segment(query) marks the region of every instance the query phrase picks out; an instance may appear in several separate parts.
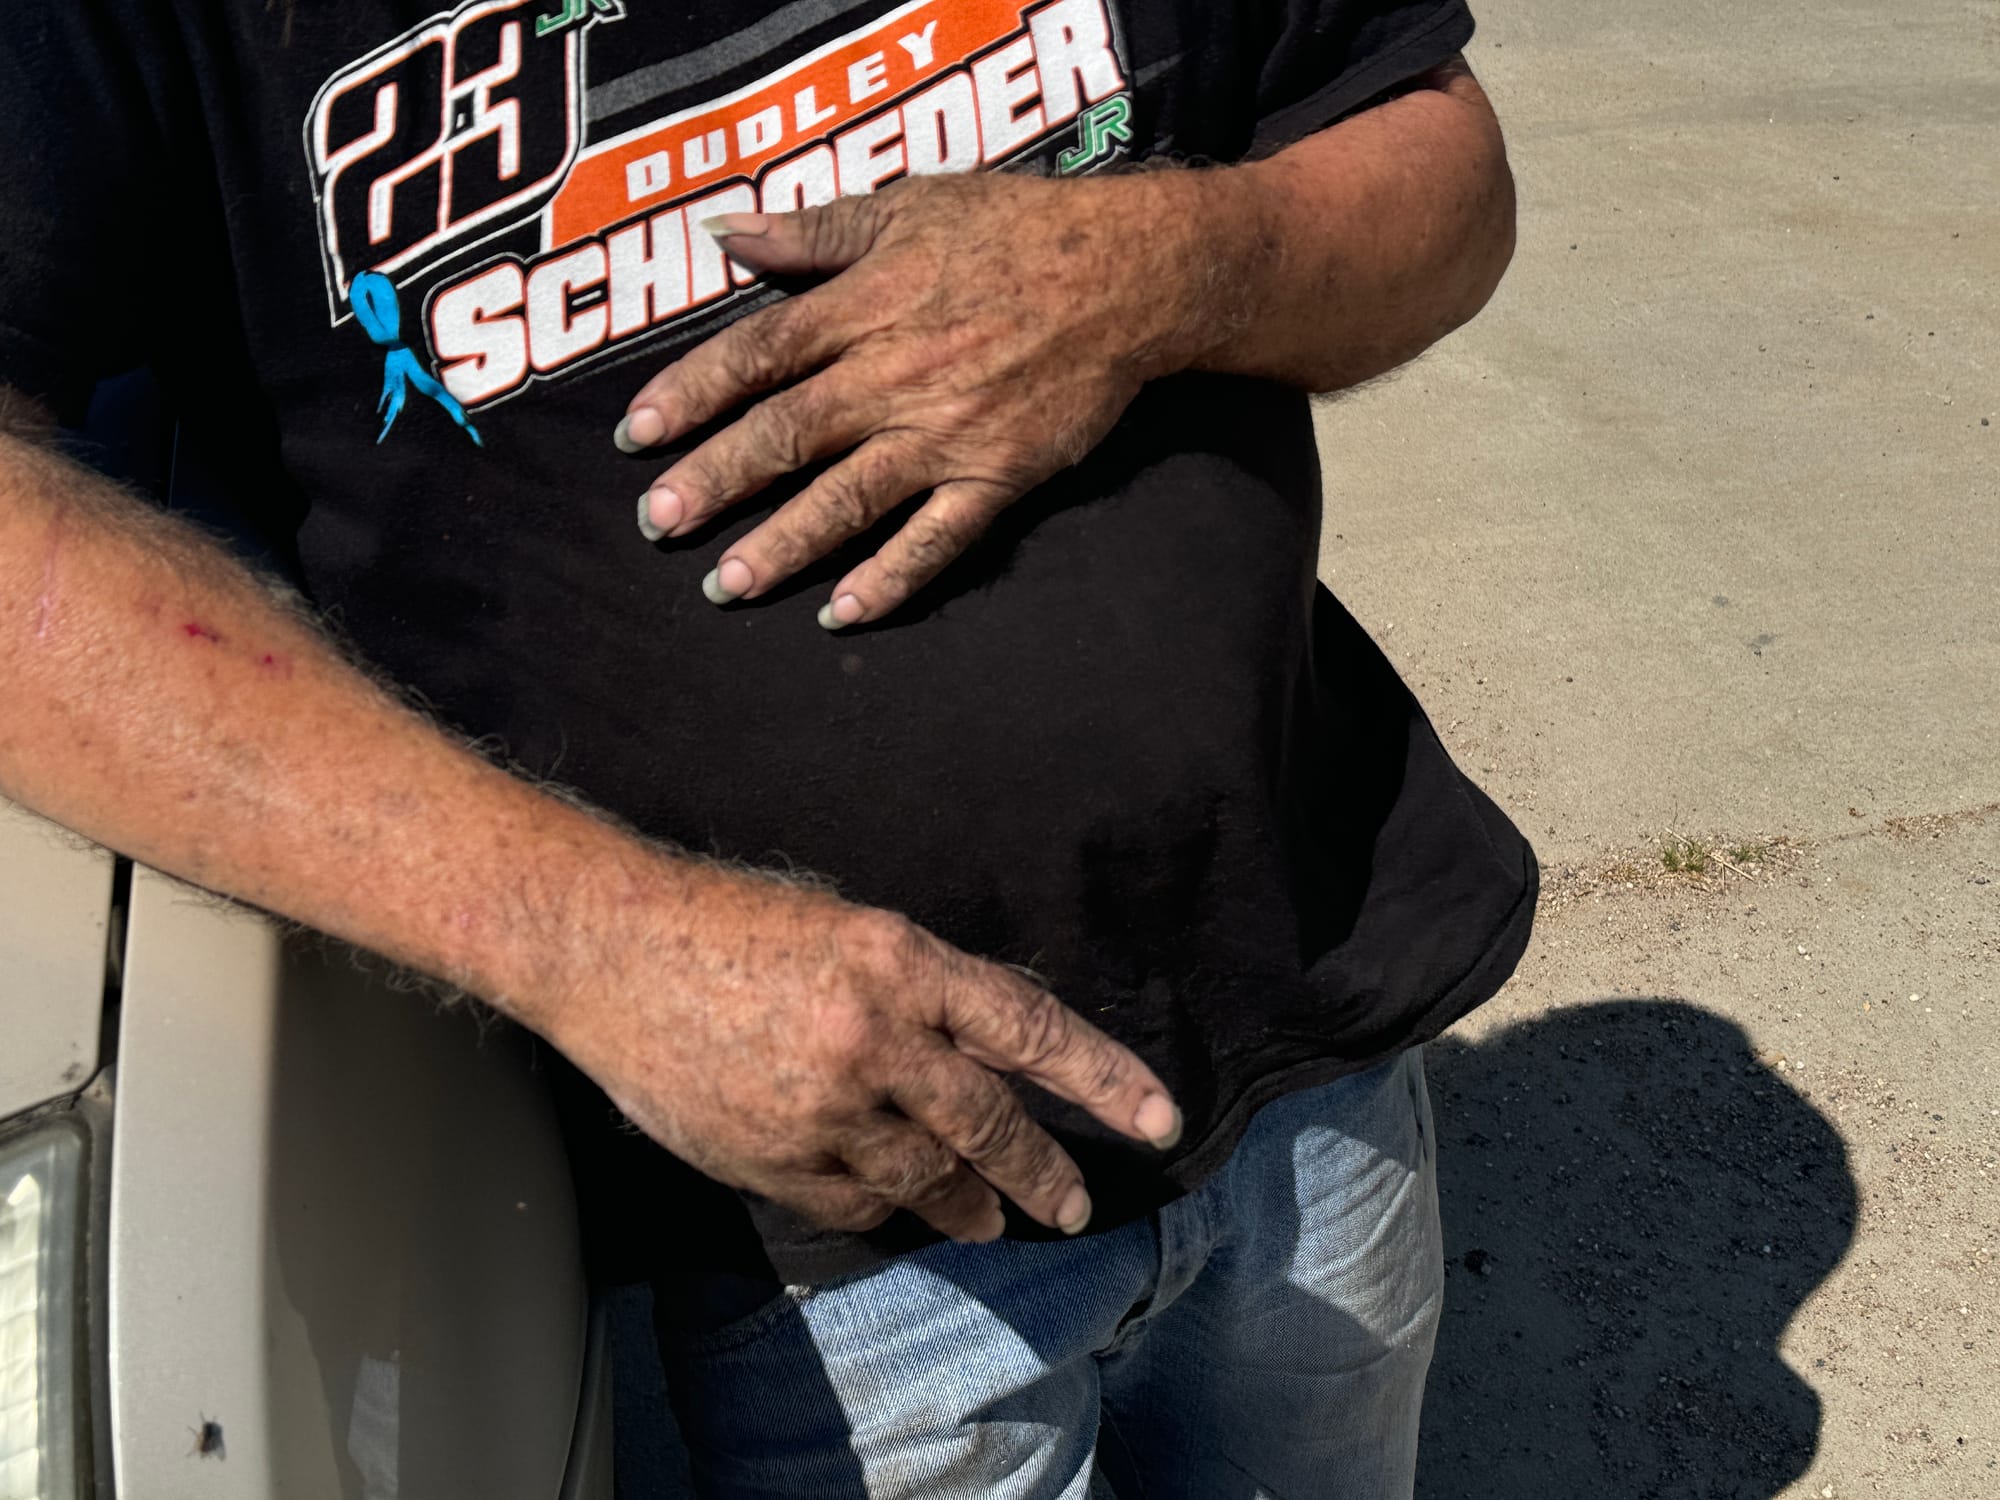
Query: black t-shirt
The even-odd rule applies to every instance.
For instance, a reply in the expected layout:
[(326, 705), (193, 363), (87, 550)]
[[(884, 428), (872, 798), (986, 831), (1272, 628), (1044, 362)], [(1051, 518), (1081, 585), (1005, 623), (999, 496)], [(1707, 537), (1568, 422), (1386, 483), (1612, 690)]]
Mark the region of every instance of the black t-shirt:
[[(790, 491), (783, 485), (686, 543), (648, 546), (634, 529), (634, 500), (668, 458), (620, 456), (608, 436), (632, 391), (667, 357), (778, 292), (743, 280), (693, 225), (714, 212), (815, 202), (912, 172), (995, 168), (1077, 174), (1160, 153), (1225, 162), (1290, 143), (1459, 51), (1472, 30), (1462, 0), (1046, 0), (744, 0), (693, 7), (656, 0), (342, 0), (67, 0), (18, 10), (0, 44), (0, 379), (65, 403), (101, 372), (149, 361), (184, 408), (284, 479), (256, 487), (267, 525), (292, 527), (304, 585), (372, 661), (532, 771), (560, 778), (648, 832), (706, 852), (821, 871), (854, 900), (900, 910), (966, 951), (1033, 967), (1064, 1000), (1139, 1052), (1173, 1089), (1188, 1118), (1183, 1144), (1163, 1158), (1030, 1089), (1030, 1103), (1085, 1167), (1103, 1229), (1160, 1205), (1212, 1172), (1262, 1102), (1370, 1064), (1436, 1033), (1495, 991), (1526, 943), (1536, 872), (1526, 841), (1453, 764), (1385, 659), (1315, 578), (1321, 494), (1306, 398), (1272, 383), (1185, 375), (1149, 386), (1098, 451), (1018, 504), (929, 590), (881, 624), (829, 635), (813, 621), (826, 590), (885, 527), (752, 604), (714, 608), (698, 584), (721, 550)], [(822, 1235), (768, 1203), (729, 1195), (611, 1122), (601, 1096), (572, 1086), (569, 1108), (584, 1199), (611, 1270), (705, 1263), (813, 1282), (930, 1237), (905, 1215), (870, 1236)]]

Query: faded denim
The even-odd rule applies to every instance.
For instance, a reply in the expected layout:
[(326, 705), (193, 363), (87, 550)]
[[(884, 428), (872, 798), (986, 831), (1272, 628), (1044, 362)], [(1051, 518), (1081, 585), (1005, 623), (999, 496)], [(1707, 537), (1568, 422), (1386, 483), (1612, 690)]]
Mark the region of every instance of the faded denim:
[(1443, 1291), (1434, 1134), (1419, 1050), (1363, 1074), (1283, 1097), (1259, 1112), (1226, 1166), (1198, 1190), (1145, 1220), (1073, 1241), (937, 1245), (821, 1288), (793, 1288), (738, 1317), (721, 1281), (692, 1290), (725, 1322), (703, 1334), (663, 1321), (661, 1352), (703, 1500), (1402, 1500), (1412, 1495), (1420, 1406)]

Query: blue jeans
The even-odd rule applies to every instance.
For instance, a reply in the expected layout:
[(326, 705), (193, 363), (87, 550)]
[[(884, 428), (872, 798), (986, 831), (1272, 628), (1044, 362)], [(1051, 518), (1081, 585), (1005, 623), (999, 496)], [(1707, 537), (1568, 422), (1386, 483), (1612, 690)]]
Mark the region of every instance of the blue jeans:
[(1420, 1405), (1443, 1290), (1434, 1137), (1419, 1051), (1365, 1073), (1283, 1097), (1261, 1110), (1223, 1169), (1194, 1193), (1118, 1230), (1070, 1241), (939, 1244), (822, 1287), (794, 1288), (737, 1317), (720, 1280), (693, 1290), (722, 1321), (708, 1330), (662, 1322), (662, 1354), (699, 1494), (706, 1500), (919, 1500), (1406, 1500), (1413, 1488)]

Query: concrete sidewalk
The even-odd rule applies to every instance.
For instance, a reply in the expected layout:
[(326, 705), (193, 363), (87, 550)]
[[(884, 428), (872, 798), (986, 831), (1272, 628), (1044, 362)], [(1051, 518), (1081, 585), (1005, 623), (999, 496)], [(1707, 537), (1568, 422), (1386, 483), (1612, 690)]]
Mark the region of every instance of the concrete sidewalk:
[(1451, 748), (1533, 835), (1550, 871), (1540, 932), (1514, 985), (1435, 1052), (1453, 1279), (1427, 1421), (1423, 1495), (2000, 1496), (2000, 567), (2000, 4), (1979, 0), (1606, 7), (1572, 0), (1486, 7), (1471, 56), (1507, 124), (1522, 196), (1522, 243), (1508, 281), (1482, 319), (1407, 372), (1321, 412), (1328, 499), (1322, 573), (1415, 684)]

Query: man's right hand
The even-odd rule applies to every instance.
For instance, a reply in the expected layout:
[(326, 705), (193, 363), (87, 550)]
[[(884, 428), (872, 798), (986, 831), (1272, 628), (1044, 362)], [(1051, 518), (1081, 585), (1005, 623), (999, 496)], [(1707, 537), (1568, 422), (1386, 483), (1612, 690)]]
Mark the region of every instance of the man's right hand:
[(350, 668), (302, 618), (206, 540), (36, 445), (7, 435), (21, 408), (0, 391), (0, 794), (147, 864), (317, 928), (480, 995), (569, 1054), (647, 1132), (719, 1179), (761, 1192), (832, 1226), (871, 1226), (905, 1205), (951, 1235), (990, 1238), (1000, 1227), (996, 1188), (1044, 1223), (1075, 1229), (1088, 1212), (1076, 1166), (1026, 1115), (996, 1070), (1020, 1072), (1128, 1134), (1170, 1144), (1179, 1120), (1154, 1075), (1016, 971), (966, 956), (901, 918), (809, 889), (662, 852), (471, 755)]
[[(997, 1190), (1045, 1225), (1077, 1233), (1089, 1218), (1089, 1198), (1076, 1164), (1028, 1115), (998, 1072), (1017, 1072), (1122, 1132), (1164, 1148), (1178, 1137), (1181, 1119), (1158, 1079), (1142, 1062), (1021, 973), (965, 954), (900, 916), (772, 880), (717, 868), (696, 881), (698, 912), (681, 921), (669, 910), (632, 912), (635, 961), (607, 989), (578, 996), (554, 1011), (549, 1038), (595, 1078), (633, 1123), (711, 1176), (779, 1201), (829, 1228), (871, 1229), (901, 1206), (955, 1239), (992, 1240), (1004, 1227)], [(629, 947), (607, 932), (613, 951)]]

